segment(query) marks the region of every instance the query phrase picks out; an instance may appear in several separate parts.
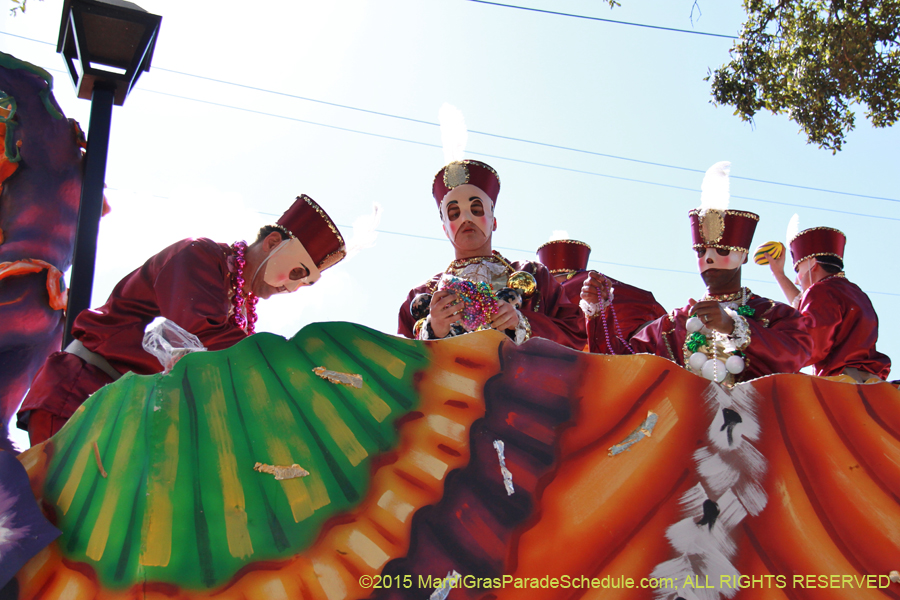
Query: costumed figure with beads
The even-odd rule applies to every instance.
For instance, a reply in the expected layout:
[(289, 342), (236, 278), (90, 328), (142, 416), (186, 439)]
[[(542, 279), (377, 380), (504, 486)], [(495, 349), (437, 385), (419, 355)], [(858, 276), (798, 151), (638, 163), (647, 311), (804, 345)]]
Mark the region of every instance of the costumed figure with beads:
[[(586, 346), (579, 308), (569, 301), (565, 292), (546, 267), (537, 262), (510, 262), (492, 247), (492, 235), (498, 225), (494, 213), (500, 186), (499, 176), (491, 166), (479, 161), (461, 159), (462, 143), (448, 143), (447, 137), (465, 138), (465, 130), (461, 114), (446, 105), (442, 112), (442, 127), (445, 133), (444, 147), (456, 149), (444, 155), (452, 160), (434, 176), (432, 190), (446, 234), (453, 246), (455, 257), (444, 270), (410, 291), (399, 312), (398, 334), (424, 340), (444, 338), (482, 329), (492, 328), (504, 332), (518, 344), (532, 337), (542, 337), (579, 350)], [(458, 132), (455, 136), (446, 134), (448, 129)], [(448, 125), (448, 121), (456, 121), (456, 127)]]
[(757, 257), (757, 264), (768, 264), (786, 297), (802, 313), (805, 330), (812, 336), (812, 353), (807, 365), (813, 365), (817, 376), (845, 375), (858, 382), (879, 381), (888, 378), (891, 365), (890, 358), (876, 349), (878, 334), (878, 317), (870, 299), (857, 285), (847, 279), (844, 270), (844, 251), (847, 239), (843, 232), (829, 227), (816, 227), (797, 232), (799, 216), (795, 214), (788, 227), (787, 242), (791, 252), (798, 289), (784, 273), (784, 253), (768, 251)]
[(342, 260), (346, 253), (344, 240), (334, 223), (315, 201), (304, 195), (299, 197), (275, 224), (261, 228), (256, 242), (219, 243), (206, 238), (188, 238), (166, 248), (118, 282), (105, 305), (80, 312), (73, 325), (74, 341), (63, 351), (52, 354), (39, 370), (18, 413), (18, 426), (29, 431), (32, 446), (54, 435), (90, 395), (129, 372), (147, 375), (162, 372), (165, 366), (144, 347), (145, 329), (157, 316), (171, 321), (182, 336), (193, 339), (199, 348), (218, 350), (230, 347), (255, 332), (256, 302), (276, 294), (295, 291), (318, 280), (322, 272)]
[(537, 251), (540, 262), (547, 266), (561, 284), (572, 302), (580, 305), (586, 319), (585, 324), (588, 340), (588, 350), (594, 353), (611, 354), (618, 344), (610, 342), (610, 336), (615, 336), (619, 341), (627, 344), (628, 338), (641, 327), (666, 313), (665, 309), (657, 302), (651, 292), (629, 285), (598, 272), (586, 270), (592, 247), (583, 242), (569, 239), (557, 239), (543, 244)]
[(719, 162), (707, 171), (702, 187), (701, 207), (689, 212), (694, 249), (697, 254), (699, 271), (708, 291), (700, 301), (689, 300), (688, 305), (654, 321), (631, 338), (628, 349), (620, 347), (618, 353), (637, 352), (653, 353), (674, 361), (689, 370), (710, 380), (729, 385), (776, 373), (796, 373), (807, 363), (810, 355), (811, 338), (804, 328), (801, 314), (790, 306), (759, 296), (741, 284), (741, 267), (746, 261), (759, 217), (753, 213), (728, 209), (730, 162)]

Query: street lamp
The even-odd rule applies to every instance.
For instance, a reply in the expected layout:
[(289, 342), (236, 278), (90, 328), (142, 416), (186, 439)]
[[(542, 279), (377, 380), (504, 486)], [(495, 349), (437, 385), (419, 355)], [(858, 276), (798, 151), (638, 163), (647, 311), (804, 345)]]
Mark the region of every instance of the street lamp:
[(113, 104), (121, 106), (142, 72), (149, 70), (161, 17), (147, 12), (135, 4), (122, 0), (65, 0), (56, 52), (62, 54), (79, 98), (92, 100), (80, 204), (77, 225), (63, 348), (67, 347), (72, 340), (71, 331), (75, 317), (83, 310), (89, 308), (94, 275), (97, 239), (101, 214), (110, 129)]

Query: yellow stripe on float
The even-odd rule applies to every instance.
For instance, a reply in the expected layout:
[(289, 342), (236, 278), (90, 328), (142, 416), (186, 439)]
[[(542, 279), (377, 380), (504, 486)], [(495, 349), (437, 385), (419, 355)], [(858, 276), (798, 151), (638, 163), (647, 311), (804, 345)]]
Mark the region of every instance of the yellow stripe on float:
[(291, 600), (290, 596), (282, 580), (278, 578), (273, 578), (260, 586), (260, 590), (264, 595), (267, 600)]
[(401, 523), (405, 522), (410, 515), (415, 511), (415, 507), (398, 496), (391, 490), (386, 490), (383, 495), (379, 498), (377, 505), (392, 515)]
[(390, 352), (386, 349), (373, 342), (362, 339), (355, 339), (353, 344), (361, 353), (365, 357), (387, 370), (390, 375), (396, 379), (401, 379), (405, 373), (406, 363)]
[(430, 475), (437, 481), (441, 481), (445, 475), (448, 469), (448, 464), (433, 456), (422, 452), (418, 450), (413, 450), (407, 455), (410, 462), (426, 473)]
[(92, 447), (97, 438), (86, 440), (78, 454), (66, 483), (59, 495), (56, 503), (64, 515), (68, 512), (84, 473), (88, 459), (93, 453)]
[(167, 567), (171, 557), (171, 547), (173, 523), (173, 507), (171, 495), (177, 475), (179, 452), (179, 433), (176, 407), (174, 412), (176, 416), (167, 429), (161, 448), (156, 455), (162, 459), (156, 476), (148, 478), (147, 507), (144, 514), (141, 539), (142, 545), (139, 562), (142, 566)]
[[(250, 371), (247, 375), (247, 385), (262, 392), (257, 395), (266, 400), (248, 403), (249, 411), (256, 422), (266, 423), (273, 433), (265, 438), (267, 457), (255, 457), (256, 461), (276, 465), (290, 465), (296, 463), (305, 468), (310, 467), (307, 463), (311, 460), (312, 454), (300, 434), (306, 431), (297, 422), (287, 401), (268, 402), (269, 397), (263, 380), (258, 373)], [(330, 499), (321, 478), (321, 473), (314, 473), (301, 479), (281, 480), (281, 488), (290, 506), (294, 520), (298, 522), (312, 515), (315, 510), (330, 503)]]
[(478, 382), (470, 378), (459, 374), (444, 370), (437, 370), (429, 379), (429, 383), (475, 399), (480, 397), (480, 387)]
[(313, 570), (317, 577), (317, 582), (322, 588), (327, 599), (342, 599), (348, 597), (348, 590), (339, 572), (331, 565), (318, 560), (313, 560), (312, 563)]
[[(81, 449), (64, 486), (56, 502), (64, 515), (67, 513), (73, 501), (83, 477), (89, 458), (93, 458), (93, 444), (98, 441), (103, 429), (106, 424), (111, 423), (108, 419), (109, 414), (114, 405), (118, 408), (118, 404), (111, 398), (106, 398), (106, 402), (102, 402), (93, 421), (90, 425)], [(82, 409), (84, 405), (78, 408)]]
[(314, 413), (319, 419), (331, 438), (338, 446), (340, 450), (347, 458), (351, 465), (356, 466), (364, 459), (368, 457), (368, 453), (360, 443), (329, 400), (317, 392), (310, 392), (310, 399)]
[(34, 447), (20, 453), (17, 457), (20, 462), (29, 474), (34, 467), (39, 461), (44, 452), (43, 447), (39, 448)]
[(466, 443), (468, 438), (466, 426), (450, 419), (442, 415), (433, 414), (426, 417), (426, 422), (429, 428), (440, 435), (460, 443)]
[(234, 444), (229, 430), (227, 408), (221, 378), (217, 369), (208, 366), (200, 373), (201, 389), (207, 388), (209, 392), (202, 406), (205, 411), (211, 439), (216, 449), (218, 461), (217, 472), (221, 481), (223, 509), (229, 553), (236, 558), (244, 558), (253, 554), (253, 548), (249, 530), (244, 492), (238, 473), (238, 467), (234, 452)]
[(132, 457), (132, 451), (142, 419), (138, 417), (142, 409), (143, 402), (133, 401), (123, 416), (123, 426), (119, 441), (119, 445), (114, 449), (115, 453), (112, 466), (109, 470), (109, 478), (97, 520), (93, 527), (86, 551), (86, 555), (97, 562), (102, 558), (107, 544), (111, 524), (115, 514), (124, 479), (123, 474)]
[[(330, 501), (327, 491), (321, 479), (321, 473), (312, 472), (308, 477), (280, 481), (281, 487), (291, 508), (293, 519), (298, 522), (312, 515), (315, 509), (325, 505)], [(277, 465), (290, 465), (298, 462), (282, 439), (272, 436), (266, 439), (269, 458)]]
[(368, 566), (375, 570), (380, 569), (391, 557), (371, 539), (359, 530), (354, 530), (349, 535), (347, 541), (347, 547), (365, 561)]

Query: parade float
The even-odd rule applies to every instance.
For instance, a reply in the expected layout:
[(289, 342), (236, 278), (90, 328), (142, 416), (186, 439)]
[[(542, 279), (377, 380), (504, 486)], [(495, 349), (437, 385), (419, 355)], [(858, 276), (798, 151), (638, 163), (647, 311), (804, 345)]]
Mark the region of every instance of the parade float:
[(576, 352), (538, 338), (517, 346), (501, 333), (486, 331), (438, 342), (414, 342), (344, 322), (308, 325), (291, 340), (260, 333), (227, 350), (187, 355), (168, 374), (125, 377), (94, 395), (57, 436), (19, 455), (40, 506), (62, 535), (23, 566), (6, 592), (11, 598), (426, 598), (450, 576), (450, 597), (539, 598), (612, 597), (750, 598), (897, 597), (899, 585), (890, 581), (900, 546), (900, 393), (889, 383), (862, 385), (800, 375), (768, 376), (727, 389), (654, 356), (613, 357)]

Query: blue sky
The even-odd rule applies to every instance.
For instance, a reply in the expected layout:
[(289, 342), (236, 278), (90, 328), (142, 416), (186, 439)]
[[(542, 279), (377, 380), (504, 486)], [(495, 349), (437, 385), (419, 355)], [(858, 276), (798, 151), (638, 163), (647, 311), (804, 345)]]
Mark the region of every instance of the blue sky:
[[(718, 160), (732, 161), (732, 207), (757, 212), (762, 218), (754, 241), (783, 240), (790, 215), (799, 211), (802, 227), (835, 226), (847, 233), (846, 275), (869, 293), (881, 319), (881, 351), (899, 357), (900, 287), (889, 266), (898, 254), (900, 211), (896, 172), (900, 129), (873, 130), (861, 115), (841, 154), (812, 147), (785, 116), (760, 115), (753, 127), (711, 101), (705, 74), (728, 60), (729, 39), (569, 18), (460, 0), (384, 0), (284, 1), (261, 4), (143, 0), (139, 5), (164, 17), (152, 68), (126, 102), (114, 111), (107, 180), (113, 212), (102, 221), (94, 304), (102, 303), (117, 280), (153, 253), (181, 237), (205, 235), (224, 242), (253, 237), (256, 227), (276, 218), (298, 193), (307, 193), (321, 203), (349, 236), (351, 223), (378, 202), (384, 210), (376, 245), (328, 272), (314, 288), (260, 304), (260, 329), (289, 335), (312, 321), (349, 320), (394, 333), (398, 307), (410, 288), (446, 266), (453, 257), (430, 195), (431, 179), (442, 165), (437, 115), (444, 101), (461, 109), (472, 132), (466, 153), (497, 168), (502, 182), (494, 243), (508, 259), (528, 259), (558, 229), (593, 246), (591, 267), (651, 291), (670, 310), (704, 293), (690, 246), (687, 211), (698, 205), (702, 172)], [(692, 17), (692, 0), (624, 0), (614, 11), (598, 0), (522, 0), (524, 6), (673, 28), (737, 35), (743, 15), (739, 2), (700, 2)], [(89, 102), (76, 99), (55, 50), (62, 0), (29, 0), (28, 14), (12, 17), (0, 10), (0, 49), (50, 70), (56, 77), (55, 95), (66, 114), (88, 127)], [(757, 294), (782, 299), (766, 268), (747, 265), (743, 279)]]

